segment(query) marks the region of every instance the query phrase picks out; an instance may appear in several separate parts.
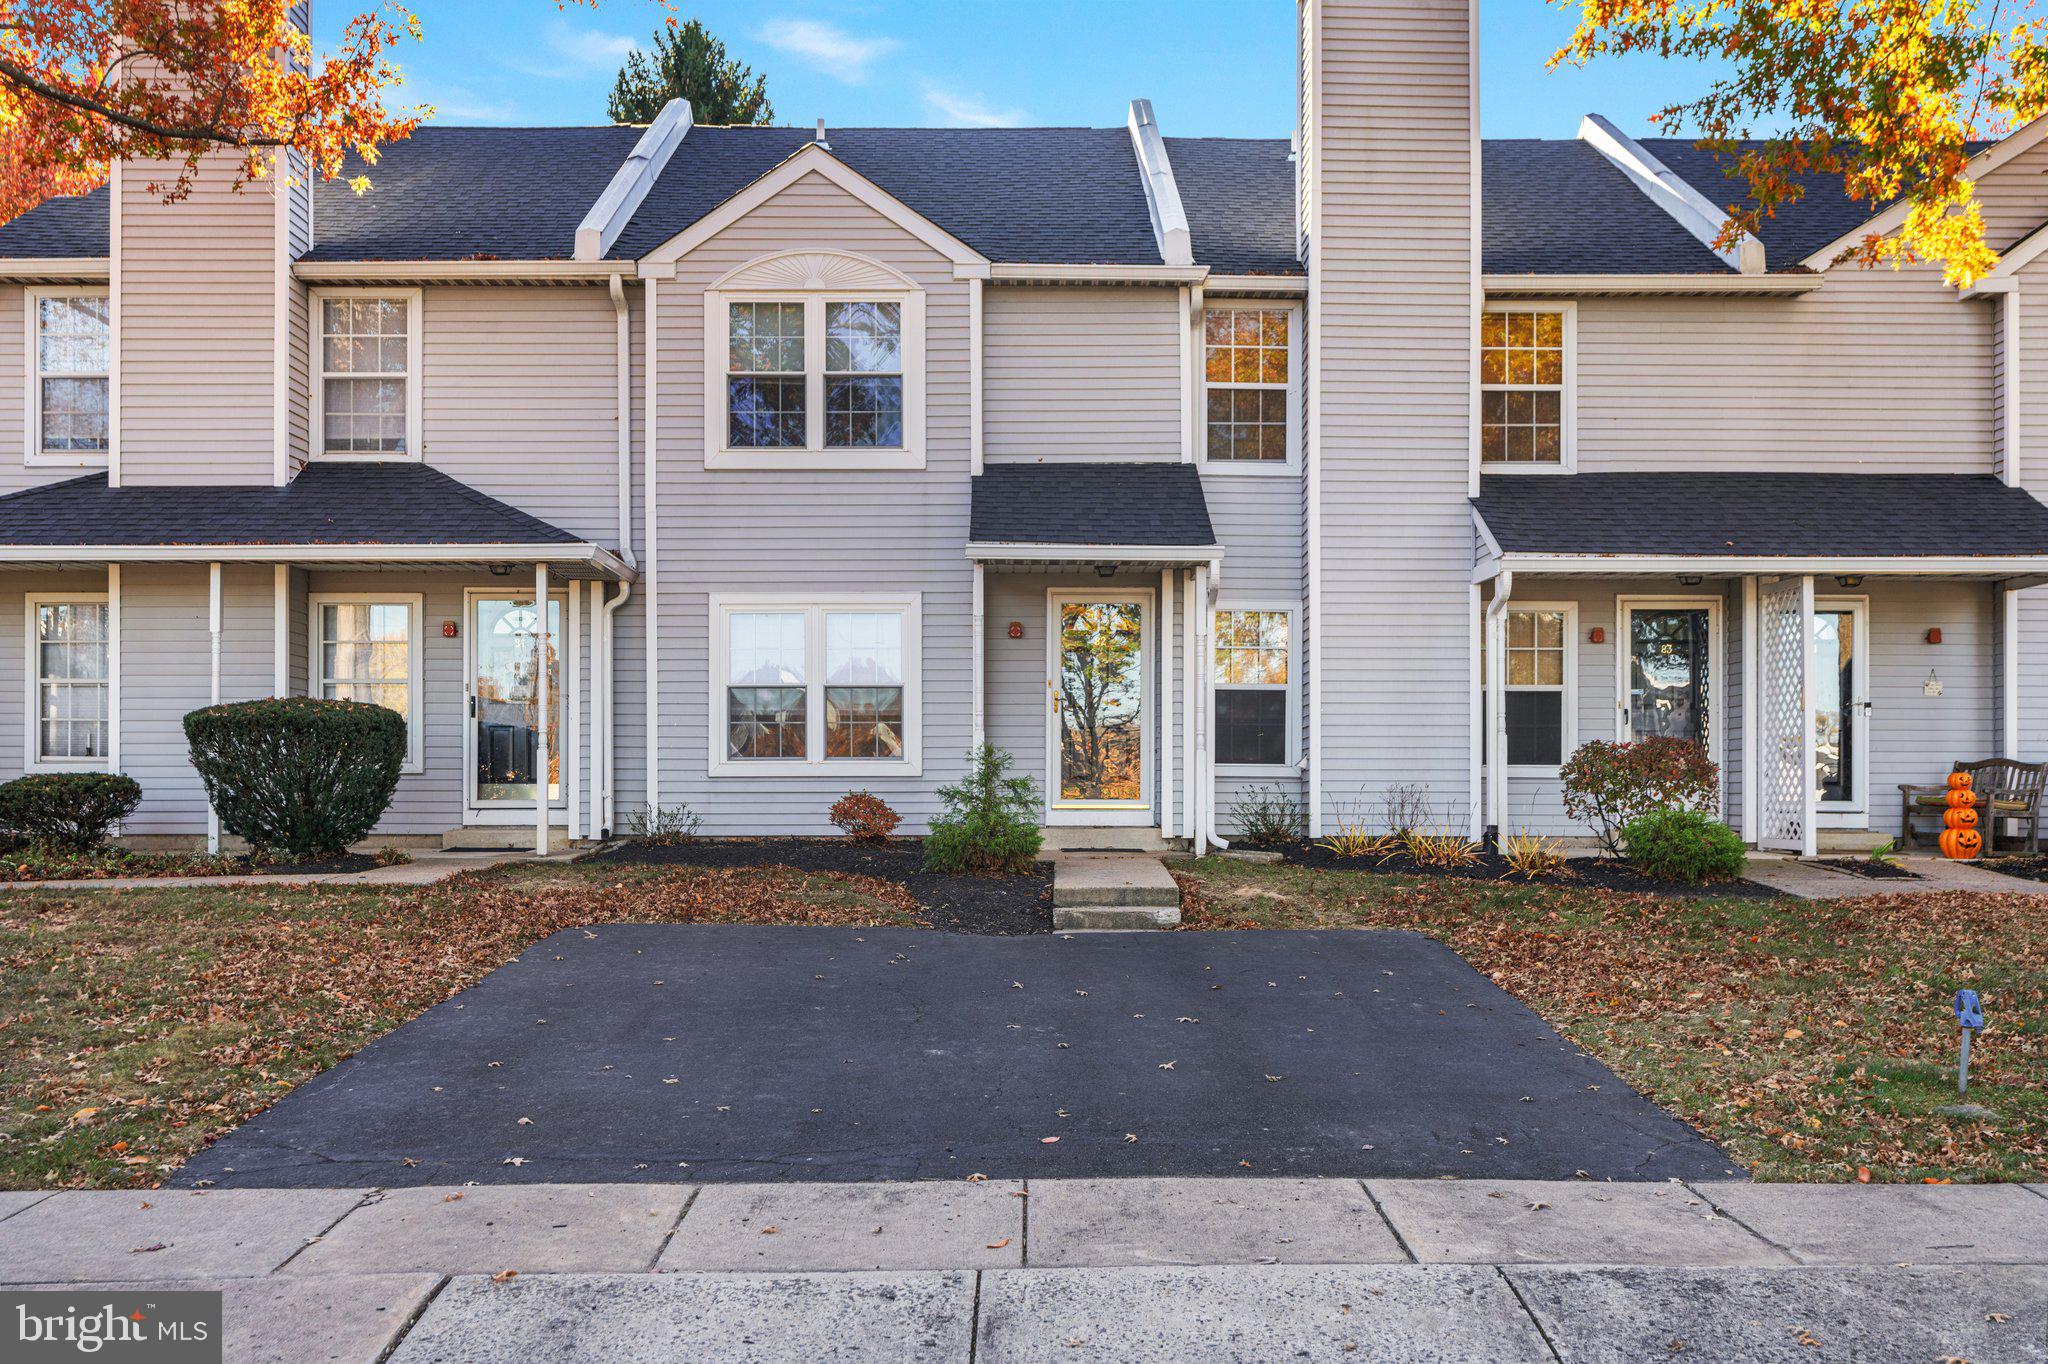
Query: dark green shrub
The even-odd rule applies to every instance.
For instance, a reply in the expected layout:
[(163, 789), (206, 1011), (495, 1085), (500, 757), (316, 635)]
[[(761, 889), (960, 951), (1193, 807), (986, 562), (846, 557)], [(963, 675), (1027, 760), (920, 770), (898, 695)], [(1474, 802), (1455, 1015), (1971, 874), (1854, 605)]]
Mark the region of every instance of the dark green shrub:
[(407, 746), (405, 720), (393, 710), (367, 703), (291, 697), (228, 704), (195, 710), (183, 718), (193, 760), (224, 829), (248, 841), (259, 854), (301, 860), (337, 854), (369, 833), (392, 799)]
[(1301, 804), (1279, 786), (1255, 786), (1248, 789), (1239, 797), (1235, 812), (1240, 841), (1250, 848), (1274, 848), (1297, 841), (1302, 837), (1304, 818)]
[(960, 783), (940, 788), (939, 793), (945, 811), (933, 820), (925, 844), (925, 868), (932, 871), (983, 874), (1027, 873), (1034, 864), (1042, 842), (1038, 824), (1039, 792), (1031, 778), (1009, 775), (1014, 761), (1008, 752), (984, 745), (970, 755), (970, 772)]
[(1698, 744), (1683, 738), (1655, 737), (1624, 743), (1596, 739), (1577, 747), (1560, 769), (1564, 809), (1573, 818), (1591, 825), (1609, 856), (1622, 852), (1622, 829), (1641, 815), (1664, 809), (1711, 811), (1719, 799), (1719, 769)]
[(1747, 853), (1740, 836), (1725, 825), (1693, 810), (1666, 809), (1645, 814), (1629, 822), (1620, 833), (1624, 853), (1633, 868), (1647, 876), (1692, 884), (1735, 877), (1745, 869)]
[(142, 796), (140, 785), (127, 775), (81, 772), (28, 775), (0, 785), (0, 829), (34, 842), (46, 843), (74, 851), (94, 848), (104, 843), (112, 826), (134, 811)]

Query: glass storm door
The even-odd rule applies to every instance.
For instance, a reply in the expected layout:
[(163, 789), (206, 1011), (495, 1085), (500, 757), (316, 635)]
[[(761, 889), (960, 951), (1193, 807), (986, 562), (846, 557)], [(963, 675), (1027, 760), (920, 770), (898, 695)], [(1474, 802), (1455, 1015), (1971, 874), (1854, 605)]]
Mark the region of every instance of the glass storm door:
[(1634, 607), (1628, 611), (1627, 716), (1628, 738), (1675, 737), (1691, 739), (1711, 751), (1711, 611), (1705, 607)]
[(1115, 812), (1145, 809), (1147, 798), (1146, 735), (1147, 713), (1145, 600), (1110, 593), (1054, 597), (1051, 610), (1054, 654), (1050, 681), (1054, 807), (1074, 812)]
[(531, 808), (544, 767), (550, 802), (561, 803), (559, 751), (561, 703), (562, 599), (550, 599), (548, 669), (550, 752), (542, 759), (538, 702), (538, 621), (532, 593), (523, 595), (482, 596), (471, 599), (471, 712), (470, 797), (472, 805), (484, 808), (522, 802)]
[(1848, 813), (1865, 810), (1866, 722), (1869, 705), (1867, 692), (1865, 608), (1859, 603), (1824, 602), (1817, 603), (1813, 621), (1816, 782), (1822, 809)]

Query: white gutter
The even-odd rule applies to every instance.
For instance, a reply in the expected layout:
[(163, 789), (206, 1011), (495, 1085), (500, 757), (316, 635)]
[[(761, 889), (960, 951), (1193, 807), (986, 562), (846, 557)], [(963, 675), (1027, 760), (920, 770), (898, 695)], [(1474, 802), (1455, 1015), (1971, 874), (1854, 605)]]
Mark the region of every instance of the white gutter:
[[(2020, 556), (1902, 556), (1886, 557), (1774, 556), (1582, 555), (1509, 552), (1496, 561), (1500, 573), (1580, 573), (1618, 576), (1693, 573), (1729, 578), (1746, 574), (1818, 575), (1877, 574), (1935, 576), (2021, 577), (2048, 572), (2048, 555)], [(1475, 581), (1492, 575), (1475, 571)]]
[(1221, 558), (1225, 549), (1220, 543), (1203, 546), (1085, 545), (987, 542), (970, 542), (964, 547), (967, 558), (983, 561), (1082, 563), (1136, 563), (1140, 562), (1205, 563)]
[(692, 125), (692, 111), (688, 100), (677, 98), (667, 101), (587, 213), (575, 234), (575, 258), (580, 261), (602, 260), (660, 177), (676, 146), (683, 140)]
[(1128, 127), (1140, 171), (1151, 225), (1162, 263), (1170, 265), (1190, 265), (1193, 261), (1190, 230), (1162, 136), (1150, 100), (1136, 99), (1129, 106)]
[(52, 257), (48, 258), (15, 258), (0, 260), (0, 280), (15, 282), (47, 282), (104, 281), (110, 278), (110, 260), (105, 257)]
[(1765, 247), (1754, 235), (1743, 231), (1730, 246), (1716, 245), (1729, 215), (1603, 116), (1588, 113), (1582, 121), (1577, 135), (1619, 168), (1655, 204), (1729, 266), (1746, 276), (1765, 273)]
[(961, 279), (983, 277), (995, 283), (1173, 285), (1205, 282), (1210, 274), (1207, 266), (1182, 264), (1159, 264), (1008, 263), (1003, 264), (955, 266), (955, 277)]
[(1814, 292), (1825, 285), (1823, 275), (1797, 271), (1772, 274), (1651, 273), (1637, 274), (1495, 274), (1482, 276), (1482, 290), (1490, 297), (1525, 297), (1540, 298), (1570, 295), (1792, 296)]
[(293, 277), (304, 283), (320, 284), (444, 283), (448, 284), (533, 283), (575, 284), (596, 283), (617, 275), (633, 276), (638, 268), (632, 261), (535, 260), (379, 261), (300, 261), (292, 267)]
[(1205, 282), (1208, 294), (1212, 296), (1271, 295), (1302, 297), (1308, 293), (1308, 283), (1304, 275), (1220, 275), (1211, 273)]
[(370, 563), (469, 563), (502, 562), (543, 563), (588, 567), (608, 577), (631, 579), (635, 572), (608, 549), (586, 542), (555, 544), (281, 544), (0, 546), (0, 563), (80, 562), (91, 563), (190, 563), (198, 561), (329, 564)]

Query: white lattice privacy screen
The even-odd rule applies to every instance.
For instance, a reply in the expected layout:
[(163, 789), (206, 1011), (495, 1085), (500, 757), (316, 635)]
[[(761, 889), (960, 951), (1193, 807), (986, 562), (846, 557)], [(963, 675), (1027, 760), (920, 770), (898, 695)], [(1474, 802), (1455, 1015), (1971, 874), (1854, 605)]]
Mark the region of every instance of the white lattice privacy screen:
[(1815, 821), (1812, 695), (1812, 651), (1813, 578), (1794, 577), (1761, 584), (1758, 595), (1758, 697), (1752, 702), (1759, 725), (1758, 771), (1759, 821), (1757, 846), (1813, 854)]

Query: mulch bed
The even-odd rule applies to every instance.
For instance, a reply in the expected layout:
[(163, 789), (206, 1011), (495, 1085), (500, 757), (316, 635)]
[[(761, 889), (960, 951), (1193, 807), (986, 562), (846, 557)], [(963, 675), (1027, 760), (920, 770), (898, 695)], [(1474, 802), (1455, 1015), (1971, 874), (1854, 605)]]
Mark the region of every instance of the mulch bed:
[(1901, 879), (1924, 879), (1920, 875), (1897, 864), (1869, 858), (1836, 857), (1811, 859), (1808, 864), (1874, 880)]
[(1300, 842), (1278, 848), (1287, 863), (1309, 867), (1397, 875), (1501, 882), (1572, 888), (1589, 888), (1680, 897), (1742, 898), (1769, 899), (1781, 897), (1782, 892), (1756, 882), (1739, 879), (1696, 885), (1644, 876), (1618, 861), (1601, 858), (1572, 858), (1567, 873), (1526, 878), (1513, 871), (1500, 856), (1483, 854), (1470, 864), (1459, 867), (1424, 866), (1403, 855), (1344, 858), (1319, 844)]
[(363, 872), (389, 864), (387, 860), (370, 854), (346, 853), (338, 856), (293, 862), (249, 863), (243, 868), (249, 872), (259, 874), (285, 874), (296, 875)]
[(933, 927), (949, 931), (1004, 936), (1049, 932), (1052, 926), (1050, 864), (1040, 863), (1032, 874), (999, 878), (924, 872), (921, 840), (901, 838), (882, 844), (860, 844), (837, 838), (699, 838), (686, 843), (654, 846), (632, 841), (615, 844), (587, 856), (581, 861), (733, 868), (780, 866), (808, 872), (837, 872), (871, 877), (901, 885), (918, 903)]
[(1974, 864), (1990, 871), (2036, 881), (2048, 881), (2048, 855), (1995, 857), (1977, 859)]

